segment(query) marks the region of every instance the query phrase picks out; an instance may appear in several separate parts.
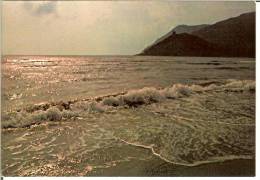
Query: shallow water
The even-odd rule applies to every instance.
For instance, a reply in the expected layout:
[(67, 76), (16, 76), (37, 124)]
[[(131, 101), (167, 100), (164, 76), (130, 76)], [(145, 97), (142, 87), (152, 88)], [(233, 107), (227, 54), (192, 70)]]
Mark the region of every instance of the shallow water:
[[(4, 175), (15, 176), (33, 176), (38, 175), (61, 176), (77, 176), (100, 175), (112, 168), (117, 167), (121, 171), (132, 167), (138, 176), (140, 169), (134, 167), (151, 162), (155, 159), (172, 165), (187, 167), (210, 163), (236, 159), (255, 159), (255, 85), (254, 81), (255, 69), (255, 59), (237, 58), (208, 58), (174, 57), (42, 57), (27, 57), (6, 57), (3, 65), (4, 101), (3, 114), (18, 109), (22, 109), (28, 104), (52, 101), (78, 99), (75, 103), (71, 105), (70, 111), (76, 112), (78, 116), (71, 118), (64, 118), (60, 121), (43, 121), (25, 128), (2, 128), (2, 167)], [(89, 97), (100, 97), (104, 95), (115, 94), (121, 92), (126, 92), (122, 95), (117, 95), (105, 102), (104, 97), (101, 101), (93, 100), (82, 100)], [(157, 165), (153, 165), (149, 173), (149, 166), (144, 169), (149, 176)], [(112, 103), (120, 101), (117, 107)], [(147, 90), (142, 87), (153, 87)], [(181, 83), (178, 87), (172, 85)], [(25, 112), (29, 116), (32, 112)], [(187, 86), (187, 84), (199, 86)]]

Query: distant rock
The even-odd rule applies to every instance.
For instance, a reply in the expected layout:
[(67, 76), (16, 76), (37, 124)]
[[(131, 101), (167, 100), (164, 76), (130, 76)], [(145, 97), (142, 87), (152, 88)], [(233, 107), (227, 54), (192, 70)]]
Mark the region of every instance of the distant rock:
[(172, 35), (172, 33), (180, 34), (183, 33), (192, 33), (194, 31), (200, 30), (200, 29), (205, 27), (209, 25), (204, 24), (202, 25), (195, 25), (191, 26), (187, 25), (181, 25), (177, 26), (174, 28), (169, 32), (155, 41), (153, 44), (146, 48), (147, 49), (155, 44), (156, 44), (162, 41)]
[(143, 55), (149, 55), (154, 56), (158, 55), (163, 56), (216, 56), (218, 51), (221, 49), (217, 47), (217, 46), (213, 44), (208, 42), (201, 38), (187, 33), (176, 34), (175, 32), (171, 32), (173, 33), (162, 41), (156, 44), (145, 50), (142, 54)]
[(176, 27), (171, 31), (157, 40), (151, 45), (144, 49), (140, 55), (168, 56), (202, 56), (245, 57), (255, 57), (255, 11), (250, 13), (246, 13), (239, 16), (218, 22), (212, 25), (199, 25), (193, 26), (181, 25)]

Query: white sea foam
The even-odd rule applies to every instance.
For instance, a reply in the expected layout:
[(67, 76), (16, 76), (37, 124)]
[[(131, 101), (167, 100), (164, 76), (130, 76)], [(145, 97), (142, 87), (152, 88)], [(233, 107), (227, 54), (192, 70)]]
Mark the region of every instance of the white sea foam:
[(221, 85), (211, 84), (208, 86), (192, 85), (178, 84), (174, 84), (173, 86), (162, 89), (157, 89), (153, 87), (147, 87), (140, 89), (136, 90), (132, 90), (122, 95), (117, 95), (102, 97), (100, 101), (92, 100), (82, 101), (78, 101), (74, 103), (70, 106), (71, 112), (67, 113), (63, 113), (55, 107), (50, 107), (49, 108), (50, 104), (46, 104), (49, 105), (47, 111), (38, 110), (30, 112), (23, 112), (25, 111), (4, 114), (3, 116), (2, 127), (20, 127), (27, 126), (31, 124), (39, 123), (43, 121), (53, 121), (60, 120), (63, 118), (69, 118), (77, 116), (77, 113), (72, 112), (83, 111), (90, 113), (98, 112), (99, 113), (105, 112), (111, 109), (119, 106), (124, 107), (136, 107), (149, 104), (161, 102), (167, 99), (175, 99), (187, 97), (199, 93), (218, 90), (216, 91), (253, 91), (254, 93), (255, 87), (255, 81), (251, 80), (228, 80), (226, 84)]
[(163, 89), (162, 91), (161, 89), (162, 94), (167, 98), (178, 98), (186, 96), (188, 96), (193, 92), (191, 87), (187, 85), (180, 84), (176, 84), (172, 86), (173, 87)]
[(221, 85), (212, 84), (208, 86), (202, 87), (204, 86), (196, 85), (174, 84), (173, 86), (162, 89), (157, 89), (153, 87), (146, 87), (142, 89), (129, 91), (129, 92), (123, 95), (118, 96), (114, 97), (107, 97), (102, 100), (102, 104), (108, 106), (123, 106), (121, 105), (136, 106), (146, 104), (154, 103), (163, 101), (166, 99), (175, 99), (185, 97), (187, 97), (193, 94), (206, 91), (223, 90), (235, 90), (239, 89), (242, 91), (247, 91), (254, 90), (255, 88), (255, 81), (249, 80), (230, 80), (227, 84)]
[(229, 80), (229, 82), (225, 85), (223, 86), (226, 88), (230, 88), (230, 89), (234, 88), (238, 88), (242, 90), (255, 90), (255, 81), (251, 80)]

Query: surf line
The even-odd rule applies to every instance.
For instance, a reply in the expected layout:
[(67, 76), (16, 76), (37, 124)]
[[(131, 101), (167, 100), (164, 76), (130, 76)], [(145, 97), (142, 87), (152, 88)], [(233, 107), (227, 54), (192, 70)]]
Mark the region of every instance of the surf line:
[(174, 162), (167, 159), (161, 156), (160, 154), (156, 153), (153, 147), (153, 145), (148, 146), (140, 144), (129, 142), (125, 140), (120, 138), (115, 138), (119, 140), (120, 140), (120, 141), (125, 143), (129, 145), (132, 145), (133, 146), (142, 148), (151, 150), (153, 155), (154, 155), (167, 162), (173, 164), (188, 166), (190, 166), (189, 164), (181, 163)]
[(202, 161), (198, 161), (190, 164), (186, 163), (182, 163), (171, 161), (167, 159), (160, 154), (155, 152), (154, 148), (152, 147), (154, 146), (153, 144), (149, 146), (135, 143), (129, 142), (123, 139), (116, 137), (114, 137), (118, 140), (119, 140), (124, 143), (130, 145), (137, 147), (151, 150), (152, 154), (158, 157), (162, 160), (169, 163), (176, 165), (178, 165), (192, 167), (204, 164), (212, 163), (223, 162), (227, 160), (245, 159), (252, 159), (252, 156), (248, 155), (239, 155), (241, 156), (232, 155), (220, 157), (214, 157), (210, 159)]

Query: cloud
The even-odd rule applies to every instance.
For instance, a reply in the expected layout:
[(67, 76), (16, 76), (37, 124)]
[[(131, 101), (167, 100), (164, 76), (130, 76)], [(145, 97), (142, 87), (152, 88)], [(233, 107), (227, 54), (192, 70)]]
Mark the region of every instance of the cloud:
[(25, 2), (23, 8), (24, 6), (24, 9), (28, 11), (32, 14), (38, 16), (54, 14), (58, 15), (57, 14), (57, 1), (52, 1), (48, 2)]
[(56, 11), (57, 6), (57, 2), (49, 2), (39, 5), (35, 12), (36, 14), (41, 15), (55, 13)]

